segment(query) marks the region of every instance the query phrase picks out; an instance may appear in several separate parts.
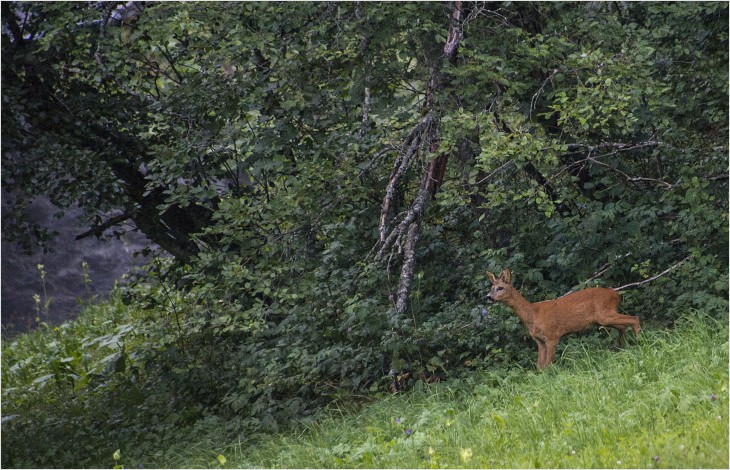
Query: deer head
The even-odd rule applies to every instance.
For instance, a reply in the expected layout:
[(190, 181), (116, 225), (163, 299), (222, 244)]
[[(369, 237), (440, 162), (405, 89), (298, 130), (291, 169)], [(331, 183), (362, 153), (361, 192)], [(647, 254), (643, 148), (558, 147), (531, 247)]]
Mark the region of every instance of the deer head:
[(510, 297), (513, 290), (511, 283), (511, 271), (506, 267), (502, 272), (499, 278), (487, 270), (487, 276), (492, 284), (492, 288), (487, 296), (487, 300), (493, 302), (501, 302)]

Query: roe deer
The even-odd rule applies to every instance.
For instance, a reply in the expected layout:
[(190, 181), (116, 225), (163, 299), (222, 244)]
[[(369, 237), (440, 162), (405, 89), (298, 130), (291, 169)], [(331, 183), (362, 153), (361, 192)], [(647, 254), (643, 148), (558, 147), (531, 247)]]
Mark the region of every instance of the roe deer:
[(615, 327), (619, 332), (619, 344), (623, 346), (626, 326), (631, 326), (637, 336), (640, 332), (639, 317), (620, 314), (617, 309), (620, 302), (619, 293), (613, 289), (597, 287), (585, 289), (554, 300), (532, 303), (528, 302), (511, 284), (511, 271), (505, 268), (498, 279), (489, 271), (487, 275), (492, 285), (486, 300), (503, 303), (514, 311), (527, 328), (532, 339), (537, 343), (538, 352), (537, 369), (543, 369), (552, 363), (559, 340), (565, 334), (583, 330), (594, 324)]

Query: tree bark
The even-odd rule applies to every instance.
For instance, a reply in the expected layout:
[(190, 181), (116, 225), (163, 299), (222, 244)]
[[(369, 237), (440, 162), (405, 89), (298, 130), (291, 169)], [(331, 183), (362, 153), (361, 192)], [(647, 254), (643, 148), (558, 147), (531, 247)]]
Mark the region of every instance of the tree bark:
[[(424, 215), (429, 198), (435, 196), (443, 182), (449, 155), (443, 151), (425, 165), (416, 198), (401, 223), (388, 232), (388, 220), (394, 192), (405, 170), (419, 149), (423, 137), (425, 136), (431, 154), (438, 153), (439, 141), (434, 96), (443, 90), (449, 79), (441, 70), (440, 58), (432, 58), (433, 65), (425, 102), (426, 115), (411, 132), (404, 142), (403, 149), (408, 148), (395, 161), (382, 206), (380, 224), (380, 234), (378, 258), (382, 258), (390, 247), (395, 246), (403, 248), (403, 262), (400, 274), (394, 313), (398, 315), (405, 313), (408, 307), (416, 261), (416, 252)], [(454, 1), (452, 7), (448, 37), (443, 49), (444, 54), (451, 64), (455, 64), (459, 45), (463, 34), (463, 10), (461, 1)], [(401, 244), (404, 235), (406, 240)]]

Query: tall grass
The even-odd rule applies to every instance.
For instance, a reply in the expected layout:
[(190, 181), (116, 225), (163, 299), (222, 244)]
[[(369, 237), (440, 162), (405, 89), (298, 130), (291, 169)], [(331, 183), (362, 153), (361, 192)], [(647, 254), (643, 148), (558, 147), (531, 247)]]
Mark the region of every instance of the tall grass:
[[(479, 372), (466, 379), (433, 385), (423, 390), (384, 398), (358, 411), (335, 410), (296, 434), (287, 434), (260, 441), (256, 446), (232, 445), (224, 452), (229, 466), (296, 468), (326, 467), (431, 468), (447, 467), (658, 468), (728, 468), (728, 325), (698, 314), (681, 319), (672, 330), (645, 331), (636, 343), (619, 352), (595, 349), (578, 340), (568, 340), (562, 357), (544, 373), (518, 369)], [(197, 465), (195, 459), (183, 463)]]
[(140, 309), (132, 309), (124, 306), (117, 290), (106, 303), (88, 305), (78, 318), (55, 327), (41, 321), (38, 329), (2, 342), (2, 467), (66, 467), (99, 466), (100, 462), (112, 461), (112, 454), (118, 443), (109, 437), (115, 429), (113, 416), (124, 412), (124, 405), (118, 397), (132, 398), (134, 392), (119, 385), (124, 383), (124, 375), (117, 373), (134, 363), (135, 346), (145, 339), (136, 331), (146, 314)]

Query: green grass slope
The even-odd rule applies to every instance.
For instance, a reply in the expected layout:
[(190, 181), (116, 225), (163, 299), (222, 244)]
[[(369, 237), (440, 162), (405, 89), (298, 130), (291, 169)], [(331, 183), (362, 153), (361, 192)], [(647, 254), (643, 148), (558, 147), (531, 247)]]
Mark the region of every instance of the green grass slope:
[(629, 340), (625, 351), (610, 351), (603, 342), (568, 336), (556, 363), (543, 373), (516, 368), (483, 370), (399, 395), (382, 394), (360, 407), (333, 406), (293, 432), (254, 436), (242, 432), (240, 441), (230, 444), (231, 431), (243, 416), (222, 416), (192, 425), (179, 424), (182, 411), (167, 413), (168, 395), (165, 390), (135, 385), (134, 375), (116, 373), (149, 340), (138, 331), (144, 315), (126, 308), (118, 301), (90, 307), (79, 320), (2, 342), (2, 467), (70, 467), (185, 468), (204, 467), (335, 468), (544, 467), (597, 468), (728, 468), (728, 323), (694, 312), (677, 321), (673, 328), (655, 329), (648, 325), (637, 342)]
[[(630, 344), (625, 351), (590, 350), (578, 340), (570, 341), (562, 357), (544, 373), (522, 370), (479, 372), (466, 380), (429, 386), (423, 390), (382, 399), (356, 411), (332, 410), (326, 417), (294, 434), (286, 434), (261, 441), (254, 447), (234, 444), (221, 454), (229, 467), (297, 467), (454, 468), (458, 467), (639, 468), (728, 468), (728, 325), (708, 318), (689, 316), (676, 323), (674, 330), (645, 331), (637, 344)], [(210, 458), (218, 452), (208, 452), (205, 457), (188, 456), (182, 464), (206, 466), (220, 463)]]

